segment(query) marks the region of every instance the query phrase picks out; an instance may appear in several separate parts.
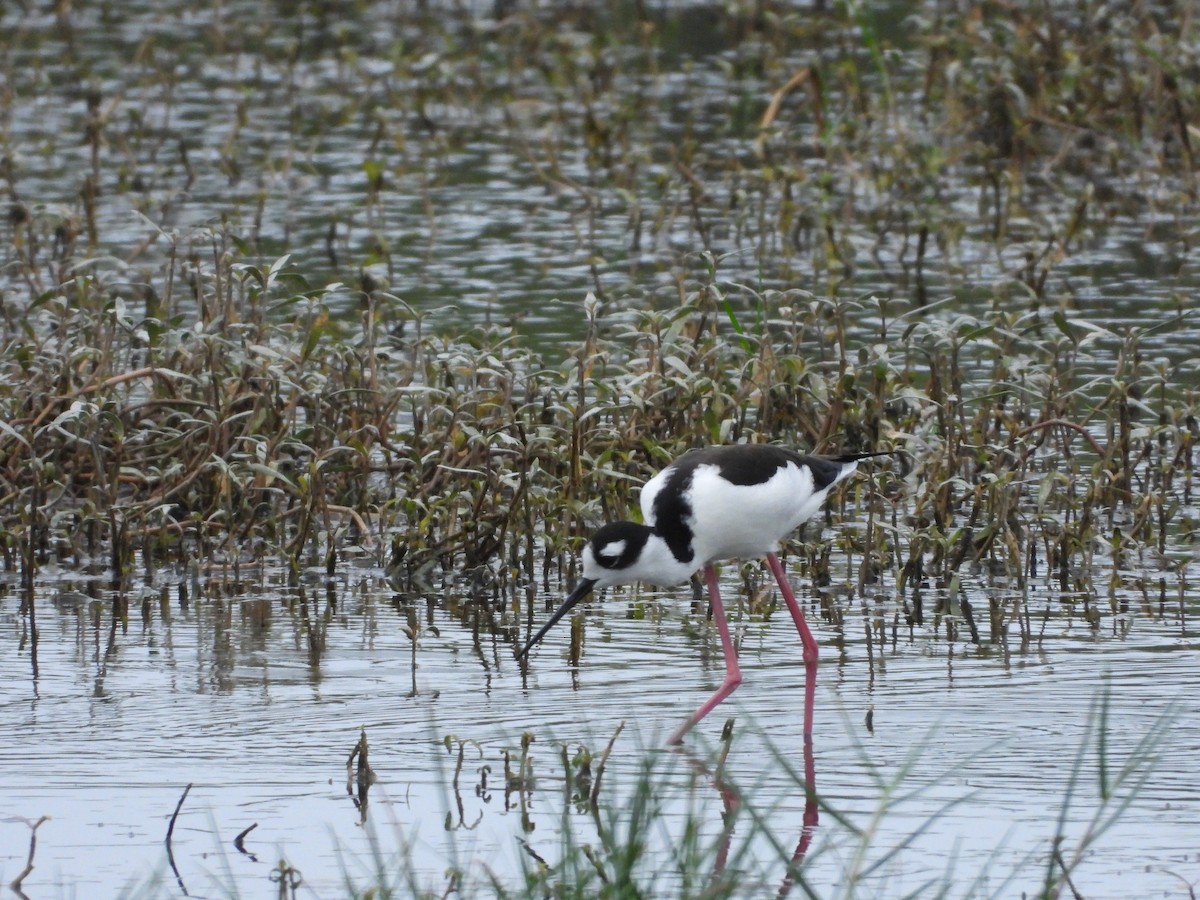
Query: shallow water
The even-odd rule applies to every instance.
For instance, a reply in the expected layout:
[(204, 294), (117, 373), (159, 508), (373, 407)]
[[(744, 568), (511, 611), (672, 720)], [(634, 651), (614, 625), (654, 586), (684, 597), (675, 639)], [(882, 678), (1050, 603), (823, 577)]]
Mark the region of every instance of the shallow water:
[[(659, 888), (676, 886), (669, 861), (690, 815), (713, 842), (721, 835), (721, 795), (681, 754), (654, 749), (716, 686), (723, 672), (715, 631), (692, 611), (687, 588), (665, 594), (615, 593), (588, 606), (585, 651), (578, 669), (566, 664), (567, 627), (551, 631), (524, 678), (507, 641), (471, 627), (471, 606), (452, 585), (440, 596), (398, 599), (374, 567), (364, 566), (332, 585), (308, 588), (310, 621), (324, 623), (325, 653), (311, 657), (299, 600), (274, 579), (245, 578), (241, 592), (202, 580), (203, 597), (182, 610), (169, 573), (169, 602), (131, 603), (128, 626), (113, 629), (111, 603), (86, 599), (69, 572), (46, 572), (37, 587), (38, 677), (34, 679), (13, 592), (0, 600), (1, 719), (0, 882), (16, 878), (27, 858), (29, 827), (14, 817), (51, 817), (38, 829), (35, 865), (22, 890), (33, 896), (177, 896), (273, 896), (272, 871), (283, 858), (320, 897), (414, 871), (420, 885), (441, 893), (450, 865), (465, 870), (466, 884), (484, 885), (490, 872), (511, 885), (534, 853), (553, 864), (562, 851), (563, 768), (558, 741), (599, 753), (624, 721), (603, 774), (604, 809), (627, 807), (647, 753), (657, 760), (652, 781), (662, 812), (651, 839), (651, 857), (665, 861)], [(1131, 598), (1128, 634), (1117, 637), (1107, 611), (1096, 629), (1066, 615), (1051, 588), (1036, 584), (1027, 599), (1033, 619), (1050, 610), (1042, 638), (1035, 646), (973, 647), (928, 622), (868, 657), (861, 611), (851, 602), (841, 633), (819, 618), (814, 597), (796, 580), (823, 651), (817, 679), (814, 750), (815, 784), (824, 807), (801, 875), (820, 897), (839, 893), (849, 872), (862, 872), (861, 896), (898, 896), (931, 880), (948, 883), (951, 896), (1011, 896), (1038, 888), (1080, 746), (1086, 747), (1068, 810), (1063, 853), (1069, 857), (1099, 807), (1099, 740), (1088, 728), (1101, 692), (1110, 690), (1104, 746), (1110, 778), (1135, 757), (1138, 741), (1168, 717), (1151, 774), (1116, 824), (1087, 854), (1072, 881), (1086, 897), (1187, 896), (1182, 880), (1200, 878), (1200, 792), (1195, 757), (1200, 731), (1194, 668), (1200, 596), (1188, 585), (1181, 617), (1174, 586), (1165, 616)], [(766, 832), (742, 817), (730, 840), (730, 860), (758, 890), (777, 889), (804, 826), (802, 699), (804, 668), (788, 616), (754, 617), (730, 603), (746, 681), (686, 741), (701, 759), (731, 715), (738, 724), (724, 771), (769, 823)], [(370, 791), (366, 828), (347, 789), (346, 762), (364, 727), (378, 781)], [(533, 789), (504, 792), (504, 753), (516, 769), (523, 731), (532, 732)], [(172, 838), (179, 880), (167, 865), (163, 842), (173, 809), (190, 783)], [(575, 842), (596, 843), (595, 828), (585, 811), (568, 815)], [(458, 793), (451, 788), (458, 749), (446, 736), (466, 742)], [(725, 585), (731, 602), (742, 584), (729, 568)], [(403, 628), (420, 621), (416, 655)], [(868, 867), (902, 844), (904, 849), (868, 874)], [(864, 844), (838, 817), (870, 833)], [(241, 854), (231, 841), (252, 824)], [(987, 604), (974, 586), (976, 614)]]
[[(83, 568), (44, 568), (36, 585), (37, 677), (15, 580), (0, 589), (0, 884), (18, 876), (29, 853), (29, 821), (46, 815), (23, 891), (33, 896), (277, 896), (272, 874), (282, 857), (320, 897), (412, 872), (439, 896), (453, 865), (475, 886), (561, 855), (563, 788), (559, 741), (600, 752), (624, 721), (604, 774), (605, 808), (628, 807), (648, 752), (663, 825), (653, 831), (654, 860), (670, 860), (691, 815), (709, 841), (721, 835), (722, 796), (685, 758), (656, 748), (720, 681), (723, 669), (714, 631), (689, 605), (689, 591), (618, 593), (587, 607), (586, 651), (578, 668), (568, 665), (565, 623), (535, 652), (526, 676), (484, 621), (514, 619), (452, 583), (424, 597), (396, 597), (369, 553), (330, 586), (313, 579), (302, 598), (279, 573), (157, 575), (114, 627), (113, 593)], [(157, 226), (210, 253), (205, 228), (227, 220), (266, 261), (286, 252), (311, 284), (356, 278), (379, 234), (391, 241), (391, 289), (439, 327), (509, 319), (557, 365), (583, 331), (582, 296), (598, 285), (609, 294), (611, 318), (654, 302), (666, 307), (707, 278), (686, 186), (666, 151), (690, 134), (708, 153), (703, 207), (724, 282), (825, 292), (833, 280), (818, 237), (800, 250), (758, 230), (777, 198), (733, 204), (757, 167), (751, 152), (763, 101), (811, 51), (802, 47), (761, 78), (717, 28), (695, 28), (695, 46), (675, 47), (619, 83), (597, 108), (641, 89), (654, 100), (632, 128), (633, 188), (587, 158), (579, 97), (526, 70), (497, 105), (471, 93), (487, 82), (413, 26), (408, 4), (344, 4), (358, 19), (350, 41), (303, 10), (237, 1), (179, 15), (173, 4), (75, 4), (69, 30), (32, 4), (0, 5), (7, 87), (2, 129), (13, 189), (44, 224), (43, 277), (56, 222), (81, 227), (81, 187), (91, 168), (85, 93), (96, 90), (107, 116), (99, 149), (95, 270), (122, 297), (155, 280), (167, 249)], [(1183, 896), (1200, 880), (1200, 792), (1196, 565), (1183, 558), (1180, 572), (1129, 572), (1119, 617), (1101, 599), (1096, 626), (1043, 579), (1025, 597), (1040, 640), (976, 647), (932, 617), (909, 630), (885, 596), (888, 645), (868, 651), (861, 600), (842, 600), (844, 624), (821, 620), (819, 598), (795, 576), (821, 646), (813, 762), (822, 809), (802, 877), (819, 897), (847, 890), (847, 873), (863, 873), (859, 896), (892, 897), (946, 880), (950, 896), (1037, 893), (1080, 746), (1086, 747), (1061, 849), (1069, 858), (1099, 806), (1099, 741), (1089, 729), (1098, 696), (1110, 688), (1105, 751), (1110, 775), (1137, 755), (1138, 741), (1170, 715), (1149, 780), (1072, 876), (1082, 897)], [(1053, 271), (1045, 304), (1110, 330), (1081, 353), (1081, 368), (1110, 373), (1124, 330), (1162, 326), (1138, 347), (1172, 362), (1172, 387), (1200, 386), (1200, 321), (1192, 310), (1200, 282), (1189, 260), (1191, 210), (1179, 185), (1152, 168), (1135, 194), (1102, 203)], [(735, 612), (746, 682), (688, 740), (699, 751), (715, 745), (727, 716), (738, 722), (726, 769), (770, 827), (739, 819), (728, 852), (751, 894), (774, 894), (803, 830), (801, 716), (804, 669), (788, 616), (758, 617)], [(937, 310), (988, 311), (1067, 215), (1089, 179), (1053, 172), (1029, 188), (1006, 243), (992, 239), (987, 187), (961, 168), (944, 171), (946, 246), (931, 247), (924, 287)], [(837, 291), (854, 296), (876, 291), (910, 312), (918, 292), (896, 232), (878, 233), (873, 179), (848, 179), (845, 201), (861, 204), (843, 220), (826, 197), (858, 267)], [(365, 824), (346, 786), (346, 761), (365, 727), (376, 774)], [(32, 302), (8, 221), (0, 279), (6, 310)], [(536, 788), (505, 793), (504, 752), (519, 759), (522, 732), (532, 732)], [(577, 76), (591, 59), (586, 36), (568, 32), (545, 58)], [(972, 575), (964, 583), (986, 637), (988, 597), (1012, 598), (1012, 589)], [(558, 591), (522, 611), (522, 637), (561, 596)], [(597, 842), (588, 814), (568, 815), (575, 842)], [(457, 795), (447, 735), (467, 741)], [(387, 189), (372, 198), (365, 161), (385, 165)], [(178, 873), (171, 871), (162, 841), (187, 784), (172, 840)], [(411, 100), (423, 85), (434, 93), (423, 125)], [(740, 316), (758, 314), (747, 292), (728, 291)], [(726, 567), (727, 597), (741, 597), (742, 580)], [(1150, 579), (1149, 604), (1132, 587), (1139, 576)], [(873, 820), (894, 781), (895, 804)], [(442, 22), (434, 36), (471, 36)], [(810, 159), (814, 182), (833, 164)], [(861, 317), (862, 332), (874, 340), (875, 317)], [(178, 586), (198, 586), (185, 609)], [(293, 61), (289, 41), (310, 40)], [(242, 853), (232, 840), (252, 824)], [(356, 297), (334, 296), (357, 316)], [(668, 863), (661, 886), (677, 885)]]
[[(977, 166), (947, 162), (932, 197), (886, 193), (867, 172), (898, 166), (898, 160), (853, 158), (865, 148), (854, 141), (806, 159), (794, 202), (840, 228), (854, 270), (838, 276), (812, 233), (791, 242), (777, 227), (783, 201), (754, 152), (762, 106), (785, 75), (818, 60), (834, 69), (866, 51), (831, 23), (777, 60), (708, 4), (686, 0), (647, 5), (662, 36), (654, 49), (613, 44), (601, 26), (564, 16), (529, 56), (519, 15), (497, 23), (485, 2), (445, 4), (344, 4), (335, 12), (238, 1), (213, 7), (176, 4), (76, 4), (61, 18), (21, 5), (0, 7), (0, 47), (11, 93), (1, 126), (11, 199), (24, 204), (40, 246), (31, 278), (22, 265), (31, 236), (10, 229), (0, 264), (0, 287), (23, 309), (67, 260), (57, 260), (59, 235), (74, 235), (73, 250), (91, 272), (138, 310), (144, 283), (163, 291), (161, 268), (172, 251), (205, 259), (213, 252), (213, 231), (226, 226), (245, 240), (248, 261), (262, 265), (290, 253), (292, 270), (312, 283), (356, 284), (363, 268), (409, 307), (383, 310), (389, 328), (399, 328), (415, 311), (434, 328), (460, 329), (463, 321), (516, 323), (527, 340), (554, 353), (583, 334), (583, 297), (593, 289), (607, 301), (605, 323), (631, 309), (669, 308), (708, 279), (707, 244), (735, 315), (752, 322), (761, 312), (751, 293), (734, 285), (889, 298), (902, 308), (940, 302), (977, 315), (998, 303), (1027, 304), (1012, 284), (1092, 190), (1091, 216), (1053, 267), (1041, 306), (1074, 311), (1114, 330), (1147, 327), (1185, 309), (1200, 284), (1189, 262), (1190, 216), (1179, 200), (1190, 185), (1139, 163), (1137, 147), (1106, 167), (1055, 166), (1053, 140), (1019, 191), (1003, 241), (993, 235), (991, 188)], [(1200, 323), (1182, 316), (1142, 345), (1177, 362), (1182, 384), (1200, 385), (1195, 353)], [(912, 4), (874, 4), (876, 21), (904, 50)], [(912, 215), (929, 216), (935, 229), (921, 280), (913, 275)], [(616, 132), (617, 160), (599, 161), (583, 123), (593, 116)], [(696, 208), (673, 158), (691, 143), (697, 147), (691, 166), (704, 184)], [(910, 91), (917, 111), (924, 57), (917, 51), (894, 89)], [(335, 312), (356, 319), (359, 297), (346, 287), (325, 298)], [(905, 117), (903, 99), (892, 128), (906, 141), (929, 124)], [(820, 143), (810, 120), (799, 114), (796, 141)], [(93, 181), (94, 242), (82, 201)], [(809, 3), (780, 4), (785, 13), (804, 18)], [(864, 84), (875, 85), (874, 66), (862, 64)], [(832, 96), (830, 114), (851, 115)], [(830, 196), (812, 187), (830, 178)], [(937, 149), (954, 158), (962, 145)]]

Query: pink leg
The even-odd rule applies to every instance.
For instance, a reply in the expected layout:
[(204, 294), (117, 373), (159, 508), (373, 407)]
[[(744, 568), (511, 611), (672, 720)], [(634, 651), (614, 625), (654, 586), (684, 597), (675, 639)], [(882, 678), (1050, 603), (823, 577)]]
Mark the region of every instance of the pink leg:
[(811, 741), (813, 726), (813, 711), (815, 699), (815, 680), (818, 657), (818, 646), (805, 620), (802, 609), (795, 598), (783, 568), (774, 552), (767, 556), (767, 562), (777, 581), (781, 592), (788, 606), (800, 636), (803, 647), (803, 658), (806, 670), (805, 688), (804, 735), (806, 743)]
[(714, 616), (722, 644), (726, 667), (725, 679), (720, 687), (669, 739), (668, 744), (678, 744), (688, 731), (740, 685), (742, 678), (738, 664), (736, 652), (720, 597), (716, 572), (710, 563), (705, 566), (705, 576), (711, 600)]

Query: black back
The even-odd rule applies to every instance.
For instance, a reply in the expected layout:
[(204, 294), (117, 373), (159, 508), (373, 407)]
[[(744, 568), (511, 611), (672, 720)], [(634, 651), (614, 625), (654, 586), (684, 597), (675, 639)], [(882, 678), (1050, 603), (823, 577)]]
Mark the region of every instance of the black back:
[(693, 559), (692, 534), (688, 524), (693, 512), (687, 497), (696, 469), (704, 464), (717, 466), (721, 477), (733, 485), (750, 486), (765, 483), (780, 469), (792, 464), (811, 470), (815, 491), (821, 491), (832, 485), (849, 464), (867, 457), (890, 454), (872, 452), (831, 456), (804, 455), (783, 446), (764, 444), (713, 445), (688, 451), (672, 463), (668, 477), (653, 502), (655, 530), (665, 540), (674, 556), (682, 562), (689, 562)]

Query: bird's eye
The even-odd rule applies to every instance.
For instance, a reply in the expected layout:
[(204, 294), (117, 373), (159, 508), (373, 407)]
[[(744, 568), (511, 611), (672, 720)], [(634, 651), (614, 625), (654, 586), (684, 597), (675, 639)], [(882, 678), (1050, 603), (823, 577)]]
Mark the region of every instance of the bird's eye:
[(602, 561), (609, 563), (619, 560), (625, 551), (626, 543), (624, 540), (620, 540), (607, 543), (597, 548), (596, 553), (597, 557)]

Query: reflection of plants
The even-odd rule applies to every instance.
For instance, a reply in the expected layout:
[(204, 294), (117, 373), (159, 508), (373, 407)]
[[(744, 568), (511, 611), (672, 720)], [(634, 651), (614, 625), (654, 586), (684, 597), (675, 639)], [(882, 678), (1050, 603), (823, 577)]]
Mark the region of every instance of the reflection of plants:
[[(916, 770), (927, 757), (932, 736), (912, 749), (900, 764), (885, 771), (872, 760), (870, 748), (856, 742), (856, 753), (874, 787), (875, 805), (864, 812), (846, 813), (835, 798), (821, 792), (819, 768), (810, 786), (790, 755), (773, 746), (748, 785), (730, 781), (729, 758), (737, 759), (737, 747), (722, 741), (711, 760), (690, 759), (690, 754), (656, 751), (639, 755), (629, 783), (607, 780), (603, 789), (595, 782), (595, 805), (577, 803), (582, 754), (564, 758), (563, 779), (541, 776), (536, 786), (524, 781), (529, 806), (558, 811), (559, 831), (548, 837), (523, 826), (520, 859), (533, 861), (516, 882), (496, 872), (474, 873), (460, 858), (450, 885), (479, 897), (739, 897), (793, 892), (810, 897), (874, 897), (902, 871), (928, 871), (928, 865), (910, 863), (920, 838), (978, 795), (973, 793), (948, 799), (891, 845), (881, 845), (881, 835), (898, 831), (887, 824), (941, 782), (920, 780)], [(1005, 846), (995, 847), (993, 856), (964, 873), (952, 856), (944, 871), (927, 876), (908, 896), (1003, 896), (1035, 877), (1037, 857), (1046, 859), (1040, 886), (1026, 886), (1026, 893), (1049, 900), (1073, 890), (1071, 879), (1087, 869), (1089, 851), (1141, 795), (1163, 750), (1173, 714), (1163, 714), (1118, 760), (1113, 756), (1107, 687), (1094, 700), (1061, 798), (1056, 826), (1046, 845), (1008, 863), (999, 857)], [(406, 850), (400, 859), (401, 881), (424, 897), (441, 894), (428, 886), (431, 866), (418, 864)], [(810, 787), (814, 786), (821, 817), (809, 847), (795, 809)], [(1081, 787), (1094, 753), (1097, 795), (1085, 804)], [(813, 881), (814, 870), (829, 876), (829, 883)], [(798, 833), (782, 832), (780, 821), (790, 822)], [(780, 792), (779, 775), (791, 787)], [(1082, 814), (1085, 820), (1072, 827), (1071, 820)], [(692, 797), (681, 811), (680, 796)], [(373, 889), (357, 887), (355, 897)]]
[[(350, 23), (282, 55), (264, 45), (264, 80), (240, 87), (230, 121), (196, 137), (230, 179), (262, 175), (262, 189), (218, 227), (174, 232), (154, 221), (153, 181), (204, 182), (204, 155), (180, 138), (180, 168), (160, 171), (162, 137), (135, 101), (176, 105), (178, 73), (147, 38), (131, 93), (86, 91), (80, 212), (32, 197), (16, 162), (1, 171), (13, 199), (1, 286), (0, 549), (29, 575), (52, 556), (104, 559), (121, 585), (141, 561), (153, 572), (239, 565), (244, 555), (283, 563), (294, 583), (317, 570), (336, 575), (347, 549), (394, 545), (391, 572), (401, 592), (466, 571), (471, 598), (500, 600), (483, 625), (494, 634), (533, 614), (520, 588), (572, 578), (578, 541), (596, 520), (627, 515), (644, 478), (686, 448), (704, 442), (778, 441), (821, 451), (894, 446), (909, 450), (912, 467), (847, 490), (833, 516), (870, 525), (842, 545), (849, 584), (893, 583), (919, 622), (924, 586), (958, 587), (983, 570), (1021, 588), (1043, 576), (1096, 611), (1096, 572), (1108, 567), (1113, 588), (1143, 554), (1172, 557), (1171, 535), (1185, 529), (1199, 400), (1150, 349), (1166, 330), (1193, 328), (1180, 301), (1147, 326), (1120, 331), (1086, 310), (1062, 270), (1079, 251), (1149, 210), (1180, 220), (1178, 197), (1193, 194), (1188, 43), (1141, 8), (1116, 12), (1103, 30), (1073, 27), (1095, 14), (1087, 2), (1017, 11), (991, 6), (895, 18), (862, 2), (842, 2), (817, 15), (732, 2), (700, 20), (638, 4), (512, 12), (485, 42), (469, 24), (400, 8), (388, 13), (437, 51), (413, 53), (416, 43), (358, 47)], [(527, 216), (552, 215), (573, 267), (585, 258), (594, 294), (582, 302), (579, 345), (564, 358), (544, 359), (505, 325), (445, 328), (450, 313), (388, 289), (400, 282), (395, 207), (418, 206), (421, 282), (443, 249), (441, 225), (484, 130), (481, 152), (502, 154), (549, 194)], [(335, 175), (326, 140), (366, 122), (352, 172), (366, 212), (321, 211), (326, 253), (344, 281), (322, 282), (301, 270), (296, 246), (265, 255), (263, 215), (299, 200), (291, 184)], [(147, 268), (133, 283), (107, 266), (104, 203), (137, 192), (148, 244), (127, 252)], [(1001, 606), (976, 631), (985, 643), (1015, 619), (1030, 637), (1028, 609)], [(56, 86), (22, 82), (41, 67), (12, 64), (15, 104)], [(310, 97), (303, 73), (330, 48), (341, 54)], [(68, 12), (60, 33), (3, 49), (45, 54), (73, 28)], [(814, 580), (832, 580), (840, 558), (807, 559)], [(549, 271), (565, 254), (556, 242), (537, 266)], [(38, 158), (61, 155), (60, 137), (48, 135)], [(275, 121), (279, 131), (260, 147), (250, 138)], [(220, 27), (199, 38), (225, 53)], [(866, 268), (878, 284), (873, 294), (856, 283)], [(102, 183), (111, 160), (118, 183)]]
[[(28, 575), (52, 556), (108, 560), (117, 584), (125, 583), (139, 559), (152, 574), (238, 564), (244, 548), (281, 563), (297, 585), (311, 571), (337, 575), (345, 548), (390, 547), (389, 573), (400, 592), (462, 573), (474, 599), (505, 594), (513, 601), (471, 613), (488, 633), (513, 626), (505, 607), (530, 615), (522, 587), (541, 582), (545, 591), (574, 576), (576, 542), (593, 521), (627, 515), (644, 478), (689, 446), (707, 442), (776, 441), (823, 450), (897, 447), (909, 451), (897, 464), (849, 485), (829, 514), (864, 528), (843, 528), (836, 545), (807, 561), (813, 582), (828, 583), (842, 558), (857, 589), (891, 582), (920, 620), (919, 591), (932, 581), (954, 592), (982, 571), (1018, 588), (1044, 577), (1088, 604), (1108, 595), (1142, 557), (1171, 558), (1174, 533), (1184, 529), (1199, 402), (1140, 348), (1153, 326), (1119, 335), (1075, 317), (1001, 309), (981, 315), (918, 315), (871, 297), (838, 299), (760, 290), (722, 279), (713, 256), (708, 284), (686, 294), (677, 308), (606, 320), (593, 300), (586, 341), (572, 361), (551, 368), (503, 329), (395, 340), (376, 293), (361, 323), (336, 322), (323, 311), (345, 286), (312, 290), (283, 262), (266, 268), (233, 264), (232, 255), (188, 270), (203, 318), (195, 327), (169, 311), (139, 318), (126, 307), (46, 298), (29, 311), (34, 330), (13, 336), (5, 362), (9, 387), (0, 400), (0, 517), (8, 552)], [(979, 640), (992, 642), (1010, 619), (1030, 633), (1026, 609), (992, 609)], [(733, 316), (733, 294), (752, 298), (756, 318)], [(312, 617), (309, 635), (314, 658), (322, 654), (321, 621)], [(274, 318), (271, 306), (303, 313), (294, 321)], [(879, 334), (872, 339), (854, 328), (866, 321)], [(404, 307), (392, 307), (398, 321), (413, 321)], [(1117, 370), (1102, 374), (1113, 353)]]
[[(447, 811), (445, 819), (445, 830), (450, 831), (461, 828), (473, 830), (483, 818), (482, 810), (474, 821), (468, 825), (465, 819), (464, 801), (462, 796), (460, 782), (467, 746), (472, 745), (482, 759), (483, 751), (476, 741), (459, 739), (452, 735), (448, 735), (442, 740), (448, 751), (456, 757), (454, 773), (452, 777), (451, 786), (457, 813), (457, 822), (452, 811)], [(481, 783), (475, 787), (477, 795), (483, 797), (486, 793), (486, 777), (491, 768), (484, 766), (480, 769)]]

